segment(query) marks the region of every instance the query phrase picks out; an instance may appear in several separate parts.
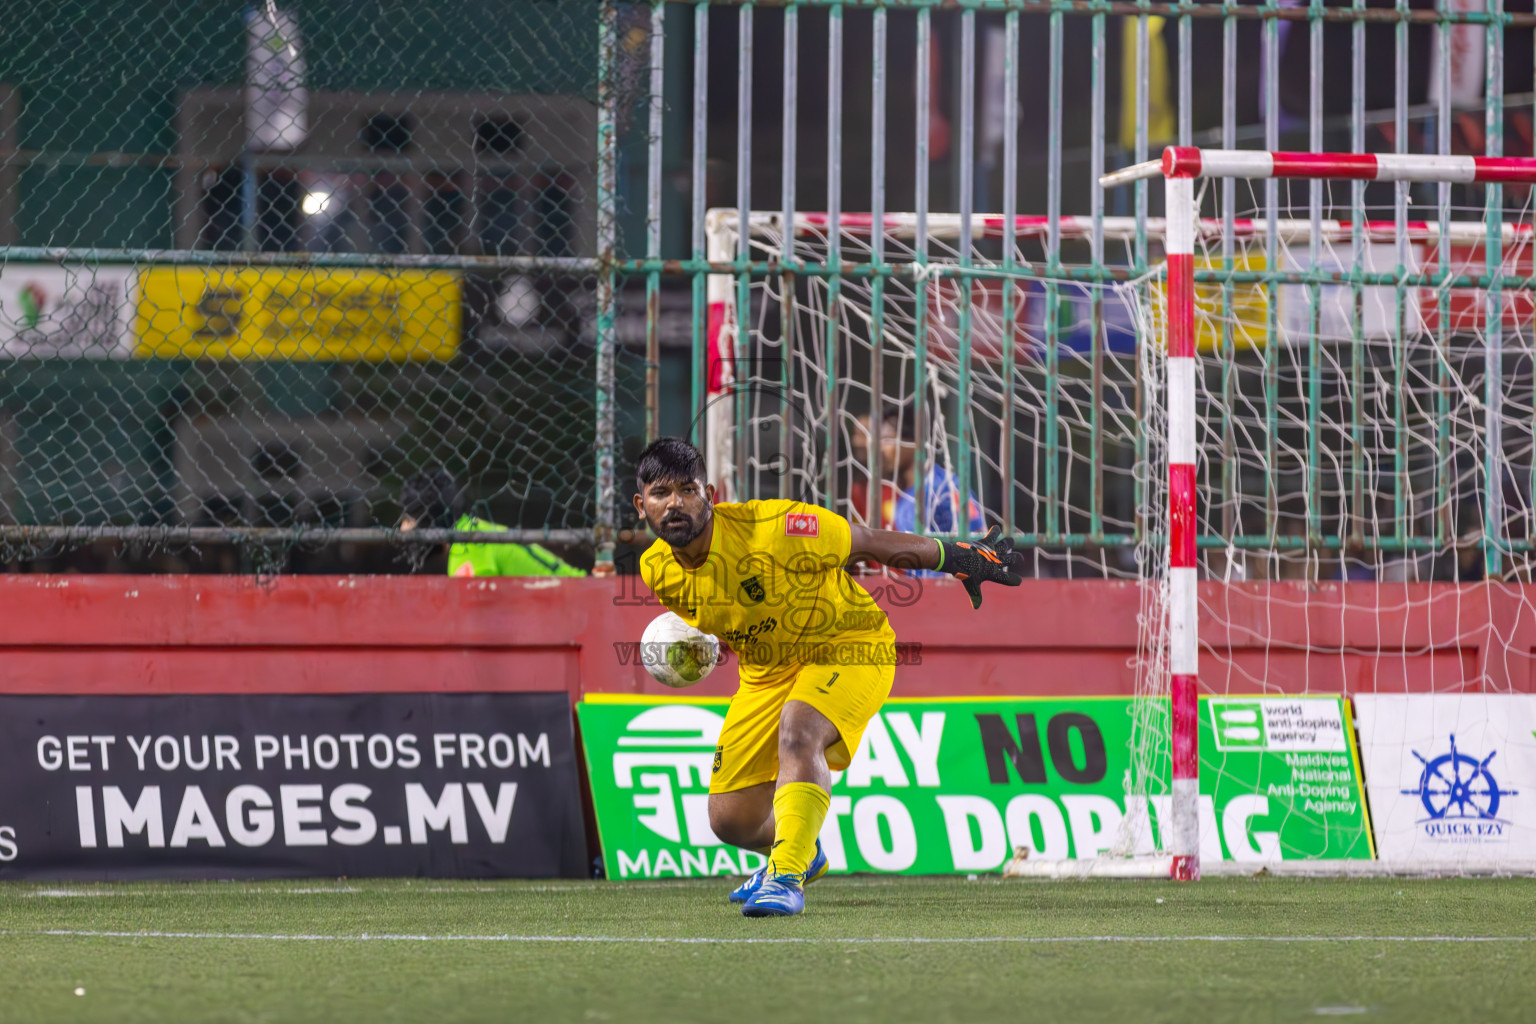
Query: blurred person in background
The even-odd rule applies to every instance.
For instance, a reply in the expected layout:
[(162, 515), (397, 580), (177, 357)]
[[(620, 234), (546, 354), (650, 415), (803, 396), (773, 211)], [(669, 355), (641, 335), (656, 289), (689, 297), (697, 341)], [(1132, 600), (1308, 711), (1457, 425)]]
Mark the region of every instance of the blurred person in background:
[[(463, 532), (499, 532), (508, 528), (463, 512), (463, 494), (455, 478), (446, 470), (439, 467), (419, 473), (406, 481), (401, 492), (401, 531), (419, 528), (456, 530)], [(448, 575), (458, 577), (501, 576), (586, 576), (587, 572), (573, 566), (539, 544), (497, 543), (456, 543), (448, 546)]]
[[(916, 489), (915, 485), (918, 426), (914, 406), (909, 404), (886, 409), (879, 426), (882, 471), (881, 522), (867, 524), (874, 528), (917, 533)], [(934, 448), (928, 450), (925, 495), (925, 534), (947, 536), (957, 534), (960, 517), (960, 499), (957, 479), (935, 456)], [(872, 416), (859, 421), (850, 435), (851, 449), (856, 463), (868, 467), (868, 441), (875, 433)], [(967, 511), (971, 535), (980, 536), (987, 530), (979, 501), (973, 492), (968, 496)], [(849, 494), (854, 514), (862, 518), (867, 509), (868, 481), (853, 482)], [(942, 575), (924, 570), (912, 570), (913, 575)]]

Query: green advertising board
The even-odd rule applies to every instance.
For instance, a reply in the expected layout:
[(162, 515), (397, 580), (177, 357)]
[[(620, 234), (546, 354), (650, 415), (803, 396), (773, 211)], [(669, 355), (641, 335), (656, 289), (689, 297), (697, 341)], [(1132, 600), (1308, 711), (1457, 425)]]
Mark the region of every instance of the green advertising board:
[[(999, 870), (1017, 847), (1028, 846), (1031, 858), (1060, 859), (1104, 856), (1126, 834), (1137, 852), (1152, 852), (1168, 798), (1127, 797), (1124, 782), (1131, 760), (1132, 698), (890, 700), (874, 718), (848, 770), (834, 777), (830, 810), (821, 837), (833, 870), (942, 874)], [(1373, 853), (1347, 704), (1339, 697), (1201, 698), (1201, 860), (1369, 859)], [(599, 696), (577, 705), (607, 875), (613, 879), (742, 875), (762, 865), (761, 855), (720, 844), (708, 826), (708, 786), (714, 752), (726, 710), (727, 701)], [(1151, 752), (1165, 775), (1152, 790), (1166, 792), (1167, 739)], [(1154, 706), (1153, 733), (1166, 735), (1167, 704)]]

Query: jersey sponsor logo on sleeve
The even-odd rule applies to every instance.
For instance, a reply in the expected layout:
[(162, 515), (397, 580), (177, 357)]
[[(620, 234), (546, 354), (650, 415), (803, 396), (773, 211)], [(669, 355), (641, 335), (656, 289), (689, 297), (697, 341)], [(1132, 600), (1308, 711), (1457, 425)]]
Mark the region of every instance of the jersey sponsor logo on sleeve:
[(819, 536), (819, 515), (812, 513), (791, 513), (786, 516), (785, 527), (785, 535), (789, 537), (808, 537), (813, 538)]

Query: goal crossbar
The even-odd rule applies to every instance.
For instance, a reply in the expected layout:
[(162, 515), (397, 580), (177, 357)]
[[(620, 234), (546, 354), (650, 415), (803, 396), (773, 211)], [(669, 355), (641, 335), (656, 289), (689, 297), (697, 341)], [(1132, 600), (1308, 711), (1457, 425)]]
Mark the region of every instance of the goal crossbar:
[(1334, 153), (1202, 149), (1194, 147), (1169, 146), (1160, 159), (1137, 164), (1100, 176), (1099, 185), (1107, 188), (1161, 176), (1168, 178), (1209, 178), (1343, 180), (1464, 183), (1536, 184), (1536, 158), (1416, 154)]

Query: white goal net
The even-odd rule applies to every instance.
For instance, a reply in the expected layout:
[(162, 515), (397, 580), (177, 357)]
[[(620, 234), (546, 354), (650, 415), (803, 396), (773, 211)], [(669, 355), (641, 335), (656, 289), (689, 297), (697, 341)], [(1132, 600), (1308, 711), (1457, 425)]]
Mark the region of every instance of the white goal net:
[[(1200, 693), (1207, 698), (1528, 692), (1536, 662), (1536, 608), (1528, 595), (1535, 486), (1530, 212), (1514, 189), (1498, 237), (1501, 294), (1489, 300), (1484, 197), (1469, 187), (1414, 186), (1416, 220), (1407, 219), (1390, 186), (1278, 181), (1268, 202), (1264, 182), (1196, 183), (1195, 276), (1197, 553)], [(936, 534), (975, 534), (995, 524), (1014, 534), (1035, 576), (1140, 581), (1139, 648), (1124, 667), (1139, 698), (1169, 694), (1169, 550), (1165, 223), (1161, 218), (1068, 218), (1017, 217), (1007, 251), (1002, 217), (975, 215), (966, 246), (957, 216), (887, 215), (875, 240), (868, 216), (797, 214), (792, 232), (775, 212), (749, 216), (751, 259), (777, 264), (777, 272), (710, 279), (715, 367), (709, 437), (711, 473), (735, 498), (783, 496), (824, 503), (857, 522)], [(1201, 796), (1200, 861), (1205, 864), (1379, 855), (1368, 833), (1333, 833), (1331, 806), (1363, 797), (1329, 784), (1331, 761), (1309, 774), (1318, 798), (1250, 804), (1237, 830)], [(1116, 844), (1098, 856), (1144, 857), (1169, 852), (1170, 736), (1166, 701), (1136, 701), (1132, 757)], [(710, 214), (711, 259), (728, 260), (737, 252), (739, 220), (733, 209)], [(1201, 748), (1201, 777), (1222, 772), (1222, 750)]]

